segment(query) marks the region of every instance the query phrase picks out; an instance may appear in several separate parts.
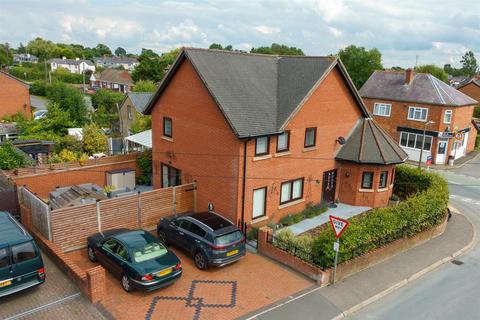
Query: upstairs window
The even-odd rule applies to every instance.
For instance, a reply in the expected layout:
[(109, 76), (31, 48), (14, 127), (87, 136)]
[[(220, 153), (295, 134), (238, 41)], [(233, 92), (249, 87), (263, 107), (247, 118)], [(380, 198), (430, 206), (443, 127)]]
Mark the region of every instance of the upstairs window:
[(362, 189), (372, 189), (373, 184), (373, 180), (374, 174), (373, 172), (363, 172), (362, 179)]
[(262, 137), (256, 138), (255, 149), (255, 156), (260, 156), (269, 154), (269, 138), (267, 135), (266, 137)]
[(129, 120), (132, 120), (133, 118), (132, 108), (131, 106), (127, 106), (127, 115)]
[(289, 150), (289, 137), (290, 133), (289, 131), (285, 131), (284, 133), (278, 136), (277, 137), (277, 144), (276, 151), (279, 152), (285, 152)]
[(309, 127), (311, 128), (306, 128), (305, 133), (305, 137), (304, 146), (305, 148), (312, 147), (316, 145), (316, 127)]
[(391, 104), (379, 103), (375, 103), (374, 106), (373, 114), (375, 115), (387, 117), (390, 117), (391, 113)]
[(167, 117), (164, 117), (163, 120), (163, 136), (167, 137), (172, 138), (172, 119)]
[(427, 108), (415, 107), (409, 107), (408, 114), (408, 120), (422, 121), (426, 121), (427, 120), (428, 110)]
[(452, 110), (445, 110), (444, 117), (444, 123), (446, 124), (450, 124), (452, 119)]

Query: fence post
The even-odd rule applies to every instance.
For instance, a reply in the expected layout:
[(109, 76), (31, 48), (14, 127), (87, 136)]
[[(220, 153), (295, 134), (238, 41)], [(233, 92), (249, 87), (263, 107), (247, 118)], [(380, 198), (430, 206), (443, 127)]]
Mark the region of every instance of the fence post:
[(97, 221), (98, 231), (101, 232), (101, 214), (100, 205), (100, 201), (98, 201), (97, 200), (96, 205)]
[(142, 212), (141, 211), (141, 194), (139, 191), (137, 194), (137, 212), (138, 224), (139, 228), (142, 228), (142, 220), (141, 216)]
[(47, 222), (48, 236), (48, 240), (53, 241), (52, 237), (51, 220), (50, 208), (51, 207), (47, 206)]
[(176, 203), (177, 205), (176, 196), (176, 192), (177, 186), (174, 186), (172, 189), (173, 194), (172, 203), (172, 209), (173, 215), (176, 215), (177, 214), (176, 209)]

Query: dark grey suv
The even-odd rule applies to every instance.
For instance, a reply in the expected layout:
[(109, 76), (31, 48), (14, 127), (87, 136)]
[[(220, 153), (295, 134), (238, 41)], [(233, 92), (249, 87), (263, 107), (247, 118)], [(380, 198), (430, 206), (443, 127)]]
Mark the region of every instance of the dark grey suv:
[(166, 244), (172, 244), (185, 250), (191, 254), (194, 258), (195, 265), (200, 269), (204, 270), (210, 266), (224, 266), (238, 260), (245, 255), (245, 239), (242, 233), (232, 222), (213, 212), (199, 212), (195, 213), (189, 213), (162, 218), (158, 225), (157, 230), (158, 237)]

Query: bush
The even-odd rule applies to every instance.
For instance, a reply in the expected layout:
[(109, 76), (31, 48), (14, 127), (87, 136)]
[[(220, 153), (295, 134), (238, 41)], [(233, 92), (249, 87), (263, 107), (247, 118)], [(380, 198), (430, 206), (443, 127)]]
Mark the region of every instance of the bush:
[(30, 87), (30, 93), (34, 95), (42, 96), (46, 96), (47, 94), (47, 90), (48, 84), (46, 81), (42, 80), (35, 80)]
[(286, 251), (302, 259), (309, 261), (311, 258), (312, 249), (314, 240), (311, 236), (307, 234), (298, 236), (294, 236), (291, 230), (286, 229), (281, 231), (276, 234), (273, 241), (273, 245), (276, 247)]
[(390, 198), (391, 201), (398, 201), (400, 199), (398, 195), (394, 194), (392, 194)]
[(9, 170), (27, 166), (29, 164), (30, 164), (26, 157), (22, 155), (20, 151), (16, 149), (10, 141), (8, 141), (3, 143), (0, 147), (0, 169), (5, 170)]
[(107, 138), (101, 129), (94, 123), (90, 123), (85, 126), (82, 131), (83, 139), (82, 138), (84, 152), (90, 155), (101, 152), (105, 152), (107, 149)]
[(258, 232), (259, 228), (255, 227), (251, 227), (247, 232), (246, 234), (246, 238), (249, 240), (257, 240), (258, 238)]
[(475, 150), (480, 150), (480, 134), (478, 134), (476, 138), (475, 145)]
[(152, 155), (151, 150), (149, 150), (142, 153), (142, 154), (138, 156), (136, 161), (141, 173), (141, 174), (137, 179), (138, 184), (150, 185), (151, 183), (152, 165)]
[[(397, 166), (395, 184), (400, 180), (401, 184), (394, 187), (397, 193), (408, 196), (408, 198), (397, 206), (370, 210), (367, 214), (350, 219), (350, 224), (342, 235), (339, 261), (342, 262), (375, 249), (405, 235), (412, 236), (441, 222), (445, 215), (449, 197), (447, 182), (436, 174), (405, 166)], [(314, 241), (313, 250), (314, 262), (324, 267), (329, 267), (333, 264), (334, 252), (331, 244), (335, 241), (333, 233), (329, 230), (320, 234)]]
[(78, 159), (76, 154), (72, 151), (67, 149), (63, 149), (58, 155), (59, 158), (61, 162), (70, 162), (75, 161)]

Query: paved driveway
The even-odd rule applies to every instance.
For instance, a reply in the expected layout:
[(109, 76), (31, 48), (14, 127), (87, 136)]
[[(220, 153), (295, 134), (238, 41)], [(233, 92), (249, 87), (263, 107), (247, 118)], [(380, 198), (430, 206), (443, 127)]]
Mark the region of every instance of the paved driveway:
[(83, 297), (77, 288), (63, 272), (57, 268), (53, 262), (45, 255), (43, 255), (47, 275), (46, 282), (40, 286), (6, 297), (0, 299), (0, 319), (6, 319), (10, 320), (17, 319), (81, 319), (90, 320), (103, 319), (102, 315)]
[[(194, 266), (192, 259), (175, 248), (171, 248), (181, 259), (184, 271), (183, 276), (172, 286), (149, 293), (136, 291), (131, 293), (124, 292), (121, 286), (120, 281), (107, 272), (107, 287), (108, 297), (101, 302), (101, 307), (117, 319), (158, 319), (181, 320), (234, 319), (252, 311), (312, 286), (311, 281), (257, 254), (247, 253), (246, 257), (235, 263), (222, 268), (217, 268), (201, 271)], [(69, 254), (82, 268), (88, 268), (96, 265), (89, 261), (86, 255), (86, 249)]]

